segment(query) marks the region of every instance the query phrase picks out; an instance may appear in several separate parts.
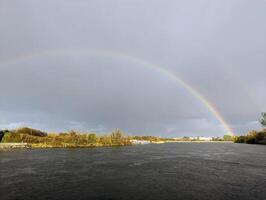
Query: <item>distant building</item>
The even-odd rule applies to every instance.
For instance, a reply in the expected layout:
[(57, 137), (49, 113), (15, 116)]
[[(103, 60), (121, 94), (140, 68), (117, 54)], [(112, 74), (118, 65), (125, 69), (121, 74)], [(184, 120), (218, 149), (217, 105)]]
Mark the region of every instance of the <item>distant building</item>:
[(150, 144), (151, 142), (147, 140), (140, 140), (132, 139), (134, 140), (130, 140), (132, 144), (136, 145), (139, 144)]
[(176, 137), (171, 139), (178, 140), (183, 140), (185, 138), (181, 137)]
[(213, 137), (207, 137), (201, 136), (197, 136), (195, 137), (189, 137), (189, 140), (193, 140), (204, 141), (212, 141)]
[(177, 137), (172, 139), (179, 141), (212, 141), (214, 137), (210, 137), (198, 136), (194, 136), (190, 137), (186, 136), (186, 137), (179, 138)]
[(203, 141), (212, 141), (213, 137), (198, 137), (198, 140)]

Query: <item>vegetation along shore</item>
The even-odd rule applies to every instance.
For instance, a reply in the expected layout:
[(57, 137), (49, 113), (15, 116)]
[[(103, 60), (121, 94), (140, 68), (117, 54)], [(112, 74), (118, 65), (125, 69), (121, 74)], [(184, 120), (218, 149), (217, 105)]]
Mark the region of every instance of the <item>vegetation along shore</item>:
[(260, 131), (256, 131), (254, 130), (250, 132), (246, 135), (238, 136), (235, 137), (234, 141), (235, 143), (239, 143), (256, 144), (262, 144), (266, 145), (266, 129), (264, 129)]
[[(14, 130), (10, 130), (0, 131), (0, 150), (2, 149), (29, 148), (78, 148), (99, 147), (103, 147), (128, 146), (138, 144), (146, 144), (153, 143), (158, 144), (168, 142), (207, 142), (200, 139), (194, 138), (185, 137), (181, 138), (164, 138), (153, 136), (128, 136), (124, 134), (121, 130), (117, 129), (112, 132), (108, 134), (102, 135), (98, 135), (94, 133), (82, 133), (74, 131), (65, 132), (57, 133), (47, 133), (43, 131), (25, 127)], [(260, 131), (252, 131), (248, 134), (244, 136), (232, 136), (226, 135), (221, 138), (212, 138), (211, 142), (233, 142), (237, 143), (260, 144), (266, 144), (266, 129)]]
[(70, 131), (66, 133), (48, 133), (38, 130), (26, 127), (7, 131), (6, 130), (1, 142), (2, 143), (21, 143), (28, 144), (32, 148), (60, 148), (65, 147), (69, 148), (82, 147), (87, 147), (110, 146), (122, 146), (131, 145), (130, 138), (124, 135), (121, 130), (116, 130), (111, 133), (107, 135), (98, 136), (94, 133), (79, 133), (75, 131)]

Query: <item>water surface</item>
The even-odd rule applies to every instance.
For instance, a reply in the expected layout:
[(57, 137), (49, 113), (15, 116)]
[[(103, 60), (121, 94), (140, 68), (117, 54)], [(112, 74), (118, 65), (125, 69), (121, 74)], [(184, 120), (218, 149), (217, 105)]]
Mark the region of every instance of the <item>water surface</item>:
[(170, 143), (168, 144), (148, 145), (114, 148), (70, 149), (58, 149), (18, 150), (6, 152), (0, 152), (0, 200), (19, 199), (23, 200), (32, 199), (50, 200), (57, 199), (126, 199), (186, 199), (227, 200), (239, 199), (248, 200), (257, 199), (266, 200), (266, 146), (225, 143)]

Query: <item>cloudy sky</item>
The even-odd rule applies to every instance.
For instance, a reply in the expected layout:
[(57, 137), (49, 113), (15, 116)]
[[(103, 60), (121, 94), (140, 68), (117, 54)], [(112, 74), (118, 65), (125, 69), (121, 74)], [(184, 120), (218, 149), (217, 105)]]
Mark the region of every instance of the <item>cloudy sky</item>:
[[(167, 136), (176, 137), (186, 135), (223, 135), (228, 131), (206, 104), (206, 101), (222, 117), (235, 133), (240, 134), (253, 129), (260, 129), (258, 119), (261, 111), (266, 111), (266, 94), (265, 90), (266, 80), (266, 1), (262, 0), (104, 0), (24, 0), (0, 0), (0, 129), (28, 126), (49, 131), (76, 130), (104, 133), (116, 128), (120, 128), (130, 134)], [(199, 96), (206, 100), (205, 104)], [(186, 85), (182, 84), (180, 80), (184, 81)]]

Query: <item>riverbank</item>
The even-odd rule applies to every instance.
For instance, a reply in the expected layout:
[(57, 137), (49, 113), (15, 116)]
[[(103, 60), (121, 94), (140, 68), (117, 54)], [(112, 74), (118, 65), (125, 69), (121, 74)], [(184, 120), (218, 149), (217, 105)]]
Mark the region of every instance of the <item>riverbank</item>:
[(181, 141), (168, 141), (164, 143), (235, 143), (232, 141), (204, 141), (196, 140), (192, 141), (194, 140), (188, 141), (185, 140), (183, 141), (179, 140)]
[(46, 149), (63, 148), (61, 149), (68, 148), (90, 148), (109, 147), (116, 147), (131, 146), (140, 145), (151, 144), (156, 145), (156, 144), (175, 143), (234, 143), (231, 141), (167, 141), (163, 142), (152, 142), (140, 144), (136, 144), (118, 145), (110, 145), (96, 144), (89, 144), (83, 145), (71, 144), (67, 143), (58, 145), (54, 145), (42, 143), (35, 143), (31, 144), (25, 143), (0, 143), (0, 151), (3, 150), (22, 149)]
[(19, 143), (0, 143), (0, 151), (3, 150), (20, 149), (45, 149), (62, 148), (90, 148), (107, 147), (117, 147), (128, 146), (132, 146), (130, 145), (104, 145), (100, 144), (86, 145), (65, 144), (61, 145), (55, 145), (39, 143), (37, 144)]
[(109, 147), (117, 147), (137, 145), (153, 144), (176, 143), (231, 143), (234, 139), (239, 137), (234, 137), (226, 135), (223, 138), (219, 137), (194, 137), (172, 138), (165, 138), (154, 136), (129, 136), (123, 133), (121, 130), (117, 129), (110, 133), (103, 135), (98, 135), (94, 133), (86, 132), (78, 132), (74, 131), (55, 133), (47, 133), (43, 131), (25, 127), (14, 130), (8, 130), (2, 131), (2, 137), (0, 149), (7, 149), (30, 148), (34, 149), (57, 148), (86, 148)]
[(26, 143), (0, 143), (0, 150), (15, 149), (30, 148), (31, 148), (31, 145), (30, 145)]
[(55, 145), (40, 143), (36, 144), (30, 144), (30, 148), (35, 149), (41, 149), (58, 148), (90, 148), (107, 147), (118, 147), (127, 146), (131, 146), (131, 144), (124, 144), (122, 145), (123, 144), (118, 145), (120, 144), (110, 144), (106, 145), (102, 144), (86, 144), (82, 145), (78, 144), (71, 144), (67, 143), (58, 145)]

